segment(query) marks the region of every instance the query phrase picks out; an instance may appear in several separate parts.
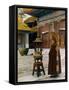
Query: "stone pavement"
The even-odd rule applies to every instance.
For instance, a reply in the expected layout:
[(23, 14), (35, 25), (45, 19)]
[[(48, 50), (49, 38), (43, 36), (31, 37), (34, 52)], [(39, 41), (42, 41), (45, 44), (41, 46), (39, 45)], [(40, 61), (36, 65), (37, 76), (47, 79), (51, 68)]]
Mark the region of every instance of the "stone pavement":
[(58, 76), (60, 77), (54, 78), (50, 78), (50, 76), (48, 74), (48, 57), (49, 49), (44, 49), (43, 52), (43, 63), (46, 75), (43, 75), (43, 72), (40, 77), (37, 77), (36, 72), (33, 77), (32, 74), (33, 64), (34, 60), (33, 55), (29, 55), (32, 54), (34, 50), (30, 49), (28, 55), (26, 56), (21, 56), (18, 50), (18, 82), (23, 82), (30, 81), (34, 81), (38, 80), (36, 81), (43, 80), (54, 80), (61, 79), (65, 79), (65, 49), (60, 49), (61, 59), (61, 65), (62, 69), (61, 67), (62, 71), (62, 73)]

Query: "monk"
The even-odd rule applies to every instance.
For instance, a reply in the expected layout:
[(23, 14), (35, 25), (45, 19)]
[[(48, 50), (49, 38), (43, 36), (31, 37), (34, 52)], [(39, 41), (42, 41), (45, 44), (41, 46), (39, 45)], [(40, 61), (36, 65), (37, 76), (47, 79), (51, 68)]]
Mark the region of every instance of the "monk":
[(49, 57), (48, 70), (48, 75), (50, 75), (52, 77), (57, 77), (61, 72), (61, 66), (60, 53), (59, 49), (57, 50), (56, 51), (57, 43), (57, 42), (55, 38), (52, 39), (52, 43), (49, 53)]

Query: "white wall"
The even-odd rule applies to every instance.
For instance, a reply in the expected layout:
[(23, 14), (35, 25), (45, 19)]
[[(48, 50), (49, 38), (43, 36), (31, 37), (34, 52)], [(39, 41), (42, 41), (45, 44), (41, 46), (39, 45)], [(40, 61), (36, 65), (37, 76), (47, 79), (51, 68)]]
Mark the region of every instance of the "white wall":
[[(53, 90), (51, 89), (56, 90), (69, 90), (69, 82), (65, 83), (67, 82), (63, 83), (53, 83), (49, 84), (51, 83), (41, 84), (30, 85), (26, 85), (22, 86), (24, 85), (16, 86), (10, 85), (8, 82), (8, 73), (9, 63), (8, 65), (9, 61), (9, 57), (8, 59), (9, 55), (9, 50), (8, 52), (9, 48), (8, 49), (9, 45), (9, 27), (8, 29), (9, 25), (9, 21), (8, 23), (9, 19), (9, 9), (8, 7), (13, 4), (18, 4), (31, 5), (35, 5), (46, 6), (61, 7), (65, 7), (69, 8), (69, 0), (0, 0), (0, 90)], [(69, 16), (69, 13), (68, 14)], [(68, 19), (69, 21), (69, 18)], [(69, 35), (69, 32), (68, 33)]]
[(25, 40), (26, 38), (25, 43), (26, 48), (29, 48), (29, 34), (27, 32), (25, 35)]

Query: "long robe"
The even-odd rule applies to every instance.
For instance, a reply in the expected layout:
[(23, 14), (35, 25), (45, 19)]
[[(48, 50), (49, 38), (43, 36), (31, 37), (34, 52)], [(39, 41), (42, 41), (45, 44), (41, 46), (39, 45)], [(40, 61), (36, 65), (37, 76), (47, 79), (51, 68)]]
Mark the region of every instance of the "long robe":
[[(54, 43), (51, 47), (49, 54), (49, 58), (48, 69), (48, 74), (53, 75), (55, 75), (61, 73), (61, 62), (60, 57), (60, 53), (59, 49), (57, 52), (56, 48), (56, 45)], [(57, 59), (57, 53), (58, 51), (58, 62)]]

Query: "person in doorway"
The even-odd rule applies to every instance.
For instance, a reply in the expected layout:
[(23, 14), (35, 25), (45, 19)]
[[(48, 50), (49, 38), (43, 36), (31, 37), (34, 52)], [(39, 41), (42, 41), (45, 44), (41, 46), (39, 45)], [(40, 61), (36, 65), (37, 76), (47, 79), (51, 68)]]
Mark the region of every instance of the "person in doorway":
[(52, 43), (49, 53), (49, 57), (48, 70), (48, 75), (51, 75), (51, 77), (57, 77), (61, 72), (61, 66), (60, 53), (59, 48), (57, 51), (56, 47), (57, 49), (57, 42), (56, 38), (52, 37)]

